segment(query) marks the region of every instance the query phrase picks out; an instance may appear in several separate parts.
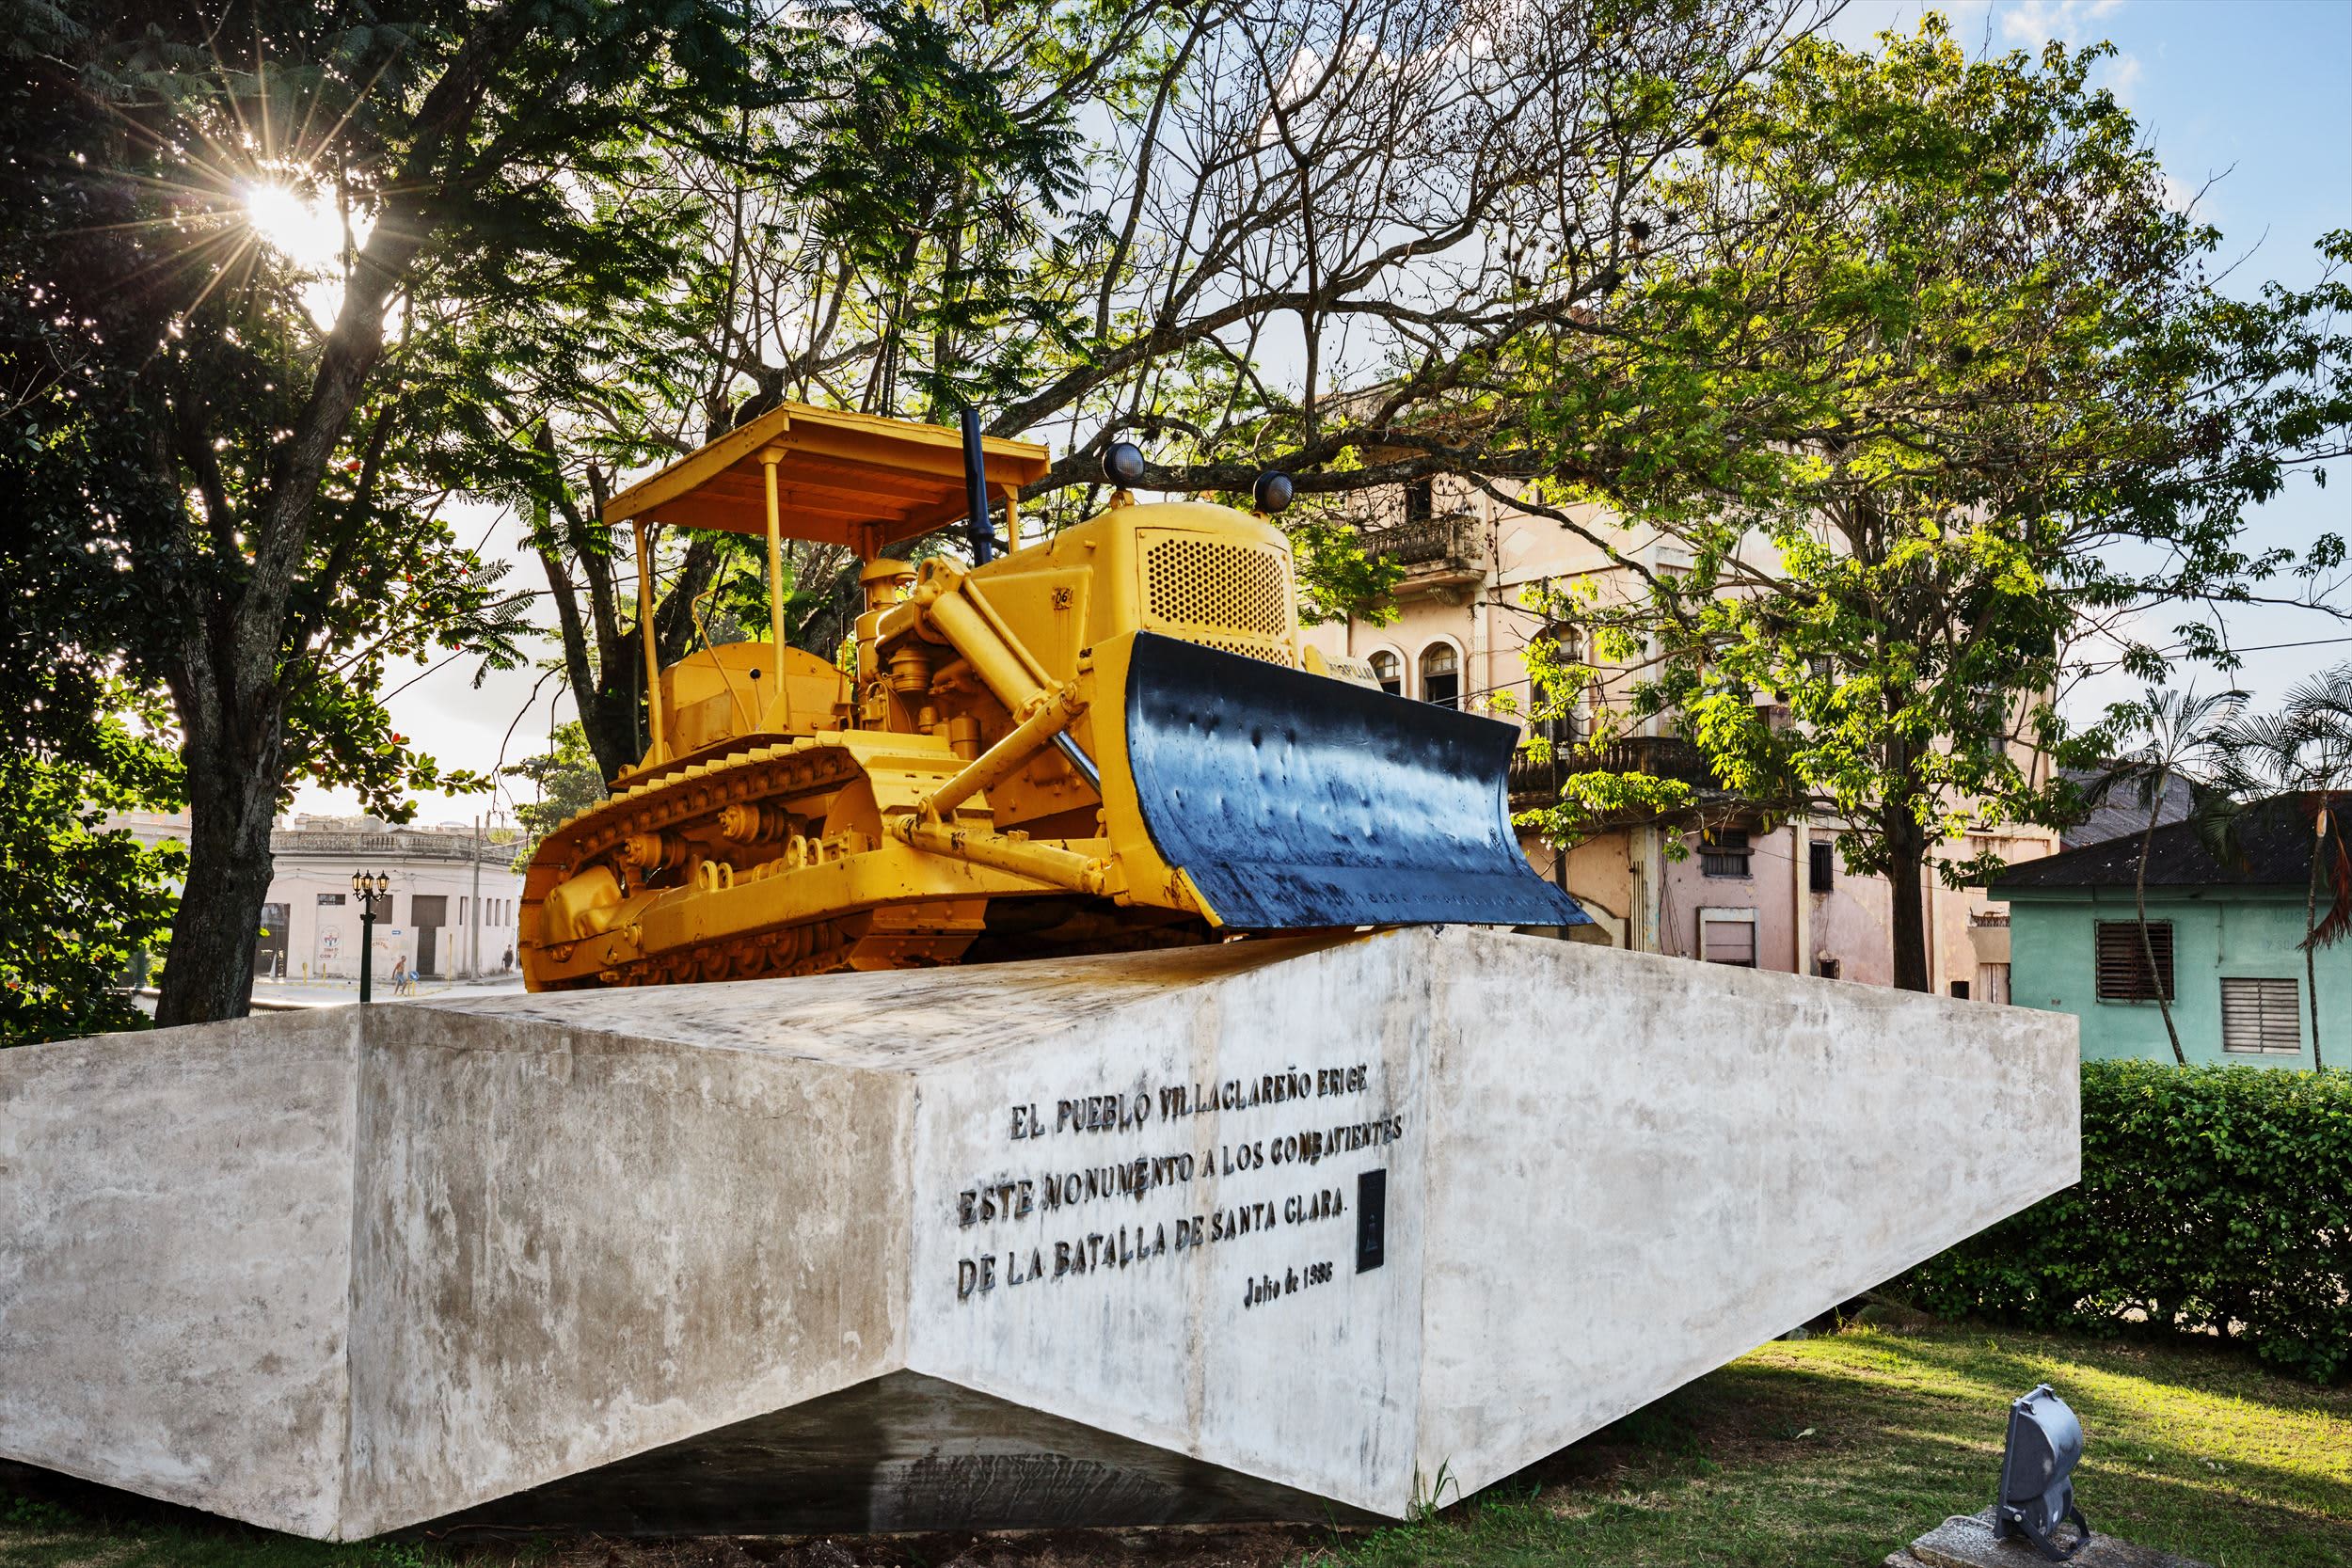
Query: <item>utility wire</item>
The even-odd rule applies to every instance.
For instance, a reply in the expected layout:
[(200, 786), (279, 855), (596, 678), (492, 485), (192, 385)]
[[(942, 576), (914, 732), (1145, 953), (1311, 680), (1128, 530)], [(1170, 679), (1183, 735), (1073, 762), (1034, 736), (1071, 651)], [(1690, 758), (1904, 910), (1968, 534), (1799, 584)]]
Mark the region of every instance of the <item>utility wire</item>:
[(2352, 642), (2352, 636), (2305, 640), (2266, 644), (2227, 647), (2226, 651), (2235, 654), (2239, 654), (2294, 648)]

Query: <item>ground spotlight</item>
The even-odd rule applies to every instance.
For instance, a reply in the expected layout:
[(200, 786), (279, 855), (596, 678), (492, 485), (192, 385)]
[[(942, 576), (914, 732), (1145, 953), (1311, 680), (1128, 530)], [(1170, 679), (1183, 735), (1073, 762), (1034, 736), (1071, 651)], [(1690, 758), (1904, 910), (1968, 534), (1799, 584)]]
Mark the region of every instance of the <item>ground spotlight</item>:
[[(2022, 1535), (2051, 1561), (2063, 1561), (2077, 1553), (2091, 1538), (2087, 1521), (2075, 1503), (2071, 1477), (2084, 1451), (2083, 1431), (2074, 1412), (2044, 1384), (2014, 1402), (2010, 1407), (1994, 1528), (1995, 1540)], [(2061, 1521), (2071, 1521), (2077, 1534), (2071, 1544), (2059, 1546), (2054, 1535)]]

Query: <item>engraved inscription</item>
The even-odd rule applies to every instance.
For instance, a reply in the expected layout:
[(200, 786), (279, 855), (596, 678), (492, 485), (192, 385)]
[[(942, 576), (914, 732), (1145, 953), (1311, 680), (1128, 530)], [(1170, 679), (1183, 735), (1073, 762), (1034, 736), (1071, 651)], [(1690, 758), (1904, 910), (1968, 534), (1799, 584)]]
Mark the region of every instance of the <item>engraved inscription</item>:
[[(967, 1239), (957, 1263), (956, 1297), (973, 1304), (1014, 1289), (1106, 1275), (1177, 1279), (1184, 1260), (1210, 1248), (1343, 1221), (1353, 1229), (1361, 1270), (1365, 1217), (1376, 1233), (1382, 1218), (1357, 1213), (1368, 1191), (1385, 1196), (1369, 1166), (1404, 1134), (1405, 1116), (1378, 1089), (1371, 1063), (1294, 1066), (1250, 1078), (1129, 1086), (1088, 1085), (1065, 1095), (1011, 1101), (993, 1114), (1010, 1167), (974, 1179), (953, 1196), (955, 1223)], [(1338, 1268), (1322, 1246), (1311, 1260), (1279, 1267), (1252, 1265), (1242, 1306), (1260, 1307), (1335, 1280)], [(1100, 1146), (1123, 1139), (1128, 1146), (1106, 1160)], [(1344, 1251), (1349, 1232), (1342, 1229), (1335, 1243)]]

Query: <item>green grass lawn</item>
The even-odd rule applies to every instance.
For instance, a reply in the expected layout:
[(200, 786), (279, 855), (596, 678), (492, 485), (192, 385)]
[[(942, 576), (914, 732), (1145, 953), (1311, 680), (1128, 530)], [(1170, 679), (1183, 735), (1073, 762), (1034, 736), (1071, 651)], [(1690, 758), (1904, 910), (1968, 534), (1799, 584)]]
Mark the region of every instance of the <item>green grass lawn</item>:
[(2052, 1382), (2083, 1419), (2090, 1447), (2077, 1489), (2095, 1528), (2229, 1568), (2340, 1568), (2352, 1561), (2352, 1389), (2317, 1389), (2272, 1377), (2233, 1350), (2162, 1341), (2104, 1341), (1928, 1323), (1772, 1343), (1478, 1497), (1402, 1527), (1367, 1533), (1293, 1529), (924, 1536), (834, 1544), (548, 1542), (447, 1548), (421, 1540), (331, 1547), (240, 1528), (92, 1489), (32, 1485), (25, 1496), (0, 1496), (0, 1568), (390, 1568), (457, 1561), (479, 1568), (523, 1560), (554, 1568), (660, 1568), (762, 1562), (937, 1568), (1003, 1565), (1229, 1563), (1250, 1568), (1301, 1560), (1339, 1568), (1433, 1563), (1476, 1568), (1636, 1568), (1645, 1564), (1869, 1565), (1947, 1515), (1984, 1506), (1997, 1468), (2005, 1402), (2040, 1381)]
[(2316, 1388), (2273, 1377), (2235, 1351), (2173, 1342), (2106, 1341), (1935, 1323), (1902, 1331), (1870, 1328), (1768, 1345), (1458, 1508), (1349, 1544), (1331, 1559), (1370, 1568), (1404, 1563), (1518, 1564), (1871, 1564), (1945, 1517), (1986, 1507), (1996, 1478), (2007, 1401), (2048, 1381), (2082, 1418), (2088, 1440), (2076, 1493), (2095, 1529), (2231, 1568), (2340, 1568), (2352, 1563), (2352, 1390)]

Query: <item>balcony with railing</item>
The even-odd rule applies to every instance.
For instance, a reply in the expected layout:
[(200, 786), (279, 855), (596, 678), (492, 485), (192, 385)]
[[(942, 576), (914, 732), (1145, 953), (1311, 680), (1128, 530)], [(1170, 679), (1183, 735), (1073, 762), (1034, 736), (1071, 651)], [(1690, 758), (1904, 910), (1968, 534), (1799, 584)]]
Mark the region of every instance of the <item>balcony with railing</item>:
[(1555, 747), (1549, 756), (1539, 760), (1523, 752), (1514, 755), (1509, 769), (1510, 801), (1515, 810), (1537, 809), (1557, 802), (1563, 779), (1581, 772), (1641, 773), (1710, 791), (1722, 788), (1698, 747), (1682, 737), (1629, 736), (1593, 744)]
[[(2010, 912), (2006, 910), (1974, 909), (1969, 912), (1967, 932), (1978, 965), (2006, 965), (2011, 962), (2011, 936)], [(2000, 999), (2007, 1000), (2005, 990)]]
[(1403, 589), (1478, 582), (1486, 574), (1486, 531), (1481, 517), (1472, 510), (1464, 509), (1406, 518), (1402, 521), (1362, 528), (1359, 535), (1368, 555), (1396, 562), (1404, 567)]

